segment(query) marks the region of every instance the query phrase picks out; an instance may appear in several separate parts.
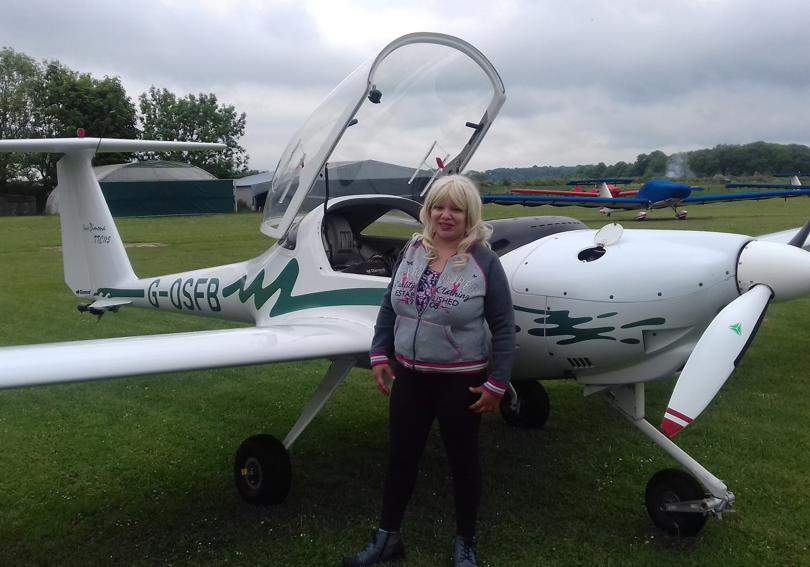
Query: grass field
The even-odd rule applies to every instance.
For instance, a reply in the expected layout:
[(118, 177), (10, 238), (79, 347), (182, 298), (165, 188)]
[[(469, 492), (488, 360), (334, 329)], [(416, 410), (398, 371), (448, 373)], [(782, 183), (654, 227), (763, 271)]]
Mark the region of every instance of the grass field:
[[(378, 515), (387, 443), (385, 400), (375, 391), (368, 371), (354, 371), (292, 449), (293, 487), (287, 502), (267, 509), (243, 504), (232, 485), (231, 460), (241, 440), (260, 431), (283, 437), (322, 376), (327, 363), (311, 362), (145, 377), (0, 392), (0, 565), (125, 565), (182, 564), (333, 565), (365, 543)], [(810, 354), (806, 332), (810, 314), (810, 299), (771, 306), (751, 350), (715, 401), (694, 425), (678, 437), (678, 444), (728, 484), (737, 496), (737, 513), (721, 522), (710, 520), (700, 537), (686, 541), (667, 537), (652, 528), (643, 506), (644, 485), (655, 471), (675, 464), (599, 399), (585, 398), (574, 382), (546, 383), (552, 402), (552, 416), (543, 431), (511, 429), (497, 415), (486, 415), (482, 437), (486, 485), (480, 517), (479, 550), (483, 565), (810, 565), (810, 434), (805, 420), (810, 416)], [(57, 218), (0, 218), (0, 345), (219, 328), (230, 324), (206, 319), (128, 309), (101, 319), (76, 313), (75, 301), (63, 282)], [(145, 277), (245, 259), (262, 251), (270, 242), (258, 233), (259, 216), (241, 214), (204, 217), (120, 220), (119, 227), (125, 242), (159, 244), (128, 249), (136, 272)], [(420, 481), (403, 530), (410, 558), (403, 566), (446, 565), (454, 528), (448, 473), (438, 436), (432, 437), (424, 457)], [(689, 221), (674, 221), (669, 211), (656, 211), (642, 227), (732, 231), (755, 235), (801, 225), (810, 215), (810, 199), (692, 207)], [(606, 222), (594, 210), (489, 206), (489, 217), (549, 214), (572, 215), (595, 227)], [(648, 388), (648, 416), (657, 425), (673, 383), (657, 383)], [(627, 213), (614, 216), (628, 228), (637, 228)]]

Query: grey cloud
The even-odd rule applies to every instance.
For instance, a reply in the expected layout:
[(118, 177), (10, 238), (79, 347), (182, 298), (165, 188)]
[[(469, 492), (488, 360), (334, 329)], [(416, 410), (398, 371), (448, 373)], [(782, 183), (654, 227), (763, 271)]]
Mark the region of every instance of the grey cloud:
[[(503, 0), (495, 10), (490, 2), (448, 0), (442, 6), (441, 19), (426, 17), (423, 3), (398, 12), (415, 31), (442, 22), (441, 32), (456, 34), (474, 44), (496, 65), (506, 85), (508, 100), (475, 161), (488, 167), (626, 161), (657, 148), (670, 152), (729, 143), (744, 143), (761, 139), (777, 142), (807, 142), (810, 121), (805, 110), (810, 78), (805, 62), (810, 52), (810, 5), (786, 0), (686, 0), (668, 3), (631, 0), (562, 2)], [(132, 99), (152, 84), (179, 93), (210, 92), (248, 114), (248, 131), (243, 141), (254, 167), (272, 167), (287, 139), (326, 94), (371, 53), (351, 41), (336, 45), (320, 36), (318, 24), (305, 4), (296, 2), (153, 1), (131, 2), (31, 0), (7, 3), (0, 10), (0, 43), (39, 58), (57, 59), (76, 70), (121, 76)], [(364, 15), (387, 8), (385, 2), (365, 2), (353, 8)]]

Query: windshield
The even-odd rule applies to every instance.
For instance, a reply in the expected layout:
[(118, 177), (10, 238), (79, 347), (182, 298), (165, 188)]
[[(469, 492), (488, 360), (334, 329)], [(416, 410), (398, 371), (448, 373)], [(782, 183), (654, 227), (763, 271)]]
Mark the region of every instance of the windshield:
[(414, 34), (393, 42), (378, 56), (363, 63), (332, 92), (295, 135), (282, 155), (266, 202), (262, 232), (279, 238), (295, 220), (324, 202), (327, 192), (329, 198), (358, 194), (389, 194), (418, 199), (433, 179), (454, 166), (458, 171), (467, 162), (503, 101), (503, 87), (495, 71), (477, 50), (455, 38), (433, 34)]

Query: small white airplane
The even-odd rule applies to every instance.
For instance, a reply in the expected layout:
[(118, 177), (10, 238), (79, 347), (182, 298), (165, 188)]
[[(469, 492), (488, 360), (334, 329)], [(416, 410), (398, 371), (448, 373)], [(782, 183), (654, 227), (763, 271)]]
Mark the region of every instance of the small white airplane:
[[(329, 181), (329, 162), (373, 160), (414, 165), (411, 181), (424, 192), (437, 176), (463, 170), (506, 99), (503, 84), (490, 62), (470, 44), (444, 34), (416, 33), (395, 40), (344, 80), (296, 133), (281, 158), (265, 208), (262, 231), (277, 240), (263, 255), (245, 262), (149, 278), (136, 277), (92, 170), (94, 153), (172, 149), (203, 150), (220, 146), (170, 142), (86, 139), (0, 140), (0, 151), (63, 152), (58, 168), (65, 282), (82, 303), (79, 310), (99, 315), (128, 306), (223, 318), (256, 324), (250, 328), (0, 347), (0, 389), (168, 372), (319, 358), (333, 361), (316, 391), (283, 441), (264, 434), (248, 438), (237, 451), (233, 469), (239, 494), (252, 503), (279, 503), (289, 494), (291, 474), (288, 451), (354, 365), (365, 366), (379, 304), (398, 253), (418, 226), (418, 202), (388, 194), (350, 195), (351, 183)], [(786, 300), (810, 293), (810, 254), (803, 249), (810, 226), (757, 239), (743, 235), (685, 231), (623, 230), (614, 223), (597, 232), (565, 216), (495, 220), (492, 242), (511, 281), (518, 340), (512, 387), (500, 406), (508, 422), (542, 427), (548, 415), (548, 399), (538, 379), (575, 379), (588, 394), (601, 393), (625, 417), (692, 474), (671, 468), (653, 475), (646, 489), (646, 506), (657, 526), (683, 535), (699, 533), (708, 515), (722, 516), (736, 499), (723, 483), (669, 439), (699, 416), (731, 373), (751, 340), (770, 300)], [(644, 383), (680, 374), (662, 424), (663, 433), (645, 419)]]

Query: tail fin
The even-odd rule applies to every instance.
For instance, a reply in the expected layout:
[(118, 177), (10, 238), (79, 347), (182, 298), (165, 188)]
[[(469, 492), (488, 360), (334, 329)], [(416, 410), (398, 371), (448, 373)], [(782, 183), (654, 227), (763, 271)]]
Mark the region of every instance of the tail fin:
[(101, 287), (120, 288), (137, 279), (129, 260), (117, 229), (91, 165), (92, 151), (66, 154), (57, 164), (57, 174), (59, 185), (59, 207), (65, 282), (78, 297), (90, 297)]
[(65, 281), (76, 296), (91, 299), (99, 288), (121, 288), (137, 279), (92, 167), (91, 161), (96, 152), (203, 150), (222, 149), (225, 145), (184, 142), (166, 142), (88, 138), (66, 138), (43, 140), (0, 140), (0, 152), (41, 152), (66, 154), (57, 162), (57, 176), (60, 189), (59, 204)]
[(604, 181), (600, 183), (599, 192), (599, 197), (612, 199), (613, 195), (610, 190), (606, 182)]

